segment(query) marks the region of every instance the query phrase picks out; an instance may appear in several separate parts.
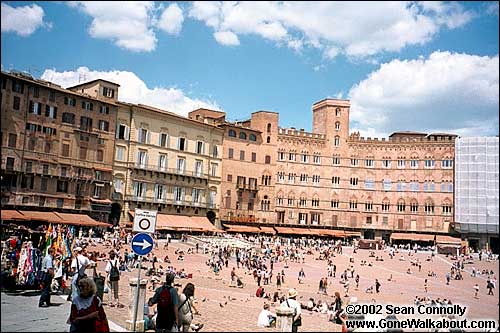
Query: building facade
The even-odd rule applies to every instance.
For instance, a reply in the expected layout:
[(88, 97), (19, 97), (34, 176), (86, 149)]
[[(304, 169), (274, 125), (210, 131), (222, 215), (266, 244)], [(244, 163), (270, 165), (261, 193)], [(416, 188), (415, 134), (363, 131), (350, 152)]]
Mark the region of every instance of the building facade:
[(118, 85), (104, 80), (97, 80), (66, 89), (52, 83), (33, 78), (29, 75), (17, 72), (1, 72), (1, 128), (2, 162), (1, 166), (2, 180), (2, 208), (13, 208), (23, 210), (47, 210), (74, 213), (85, 213), (100, 221), (109, 222), (111, 209), (110, 202), (117, 107)]
[(120, 102), (117, 117), (115, 160), (114, 165), (114, 186), (113, 199), (122, 213), (120, 221), (129, 221), (129, 212), (137, 208), (157, 210), (159, 214), (207, 217), (212, 223), (217, 224), (219, 220), (218, 211), (218, 203), (220, 202), (221, 184), (223, 130), (213, 125), (202, 123), (165, 111), (151, 107)]
[(403, 231), (421, 233), (444, 234), (450, 232), (453, 220), (454, 146), (456, 135), (440, 133), (395, 132), (388, 139), (364, 138), (357, 133), (349, 133), (350, 101), (327, 98), (313, 105), (313, 132), (309, 133), (301, 129), (279, 127), (279, 117), (277, 113), (261, 111), (252, 114), (251, 120), (236, 123), (226, 122), (224, 113), (207, 110), (196, 110), (189, 115), (192, 119), (218, 124), (224, 128), (221, 217), (226, 222), (242, 222), (291, 226), (312, 226), (361, 232), (364, 238), (380, 237), (388, 240), (393, 231)]
[(456, 139), (455, 148), (456, 156), (455, 179), (455, 201), (456, 205), (455, 218), (456, 222), (455, 229), (468, 241), (470, 246), (476, 250), (480, 249), (491, 248), (495, 253), (499, 254), (499, 137), (464, 137)]

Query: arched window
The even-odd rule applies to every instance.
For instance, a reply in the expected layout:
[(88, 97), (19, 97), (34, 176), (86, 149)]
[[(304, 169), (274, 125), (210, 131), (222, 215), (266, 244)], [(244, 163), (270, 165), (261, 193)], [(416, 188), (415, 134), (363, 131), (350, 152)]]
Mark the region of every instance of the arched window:
[(340, 130), (340, 122), (336, 122), (335, 125), (335, 130), (338, 130), (336, 131)]
[(267, 138), (267, 143), (270, 143), (271, 139), (269, 135)]
[(270, 133), (271, 131), (271, 125), (269, 122), (267, 125), (267, 133)]
[(336, 108), (335, 113), (336, 116), (340, 116), (341, 115), (341, 111), (340, 108)]
[(247, 136), (245, 132), (240, 132), (239, 134), (239, 138), (241, 139), (245, 139), (246, 141), (247, 137)]
[(397, 205), (397, 211), (400, 212), (404, 212), (405, 210), (405, 203), (404, 199), (399, 199)]
[(233, 130), (229, 130), (228, 132), (228, 136), (231, 137), (236, 137), (236, 132)]
[(339, 145), (340, 147), (340, 138), (339, 136), (335, 136), (334, 143), (334, 145), (338, 147)]
[(249, 134), (249, 140), (252, 141), (256, 141), (256, 135), (254, 134)]
[(266, 155), (265, 158), (265, 164), (270, 164), (271, 162), (271, 157), (268, 155)]

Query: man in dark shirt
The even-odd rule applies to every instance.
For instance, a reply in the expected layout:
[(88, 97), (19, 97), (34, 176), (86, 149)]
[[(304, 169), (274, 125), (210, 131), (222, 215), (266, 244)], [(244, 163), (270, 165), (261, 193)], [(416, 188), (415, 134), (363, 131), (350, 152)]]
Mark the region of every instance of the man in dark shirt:
[[(157, 331), (168, 331), (177, 332), (177, 328), (181, 325), (178, 311), (179, 299), (176, 288), (171, 287), (174, 281), (175, 275), (171, 273), (167, 273), (166, 278), (166, 282), (156, 290), (154, 296), (148, 300), (148, 304), (150, 307), (158, 303), (158, 313), (156, 321), (156, 325)], [(170, 297), (161, 296), (168, 290)]]

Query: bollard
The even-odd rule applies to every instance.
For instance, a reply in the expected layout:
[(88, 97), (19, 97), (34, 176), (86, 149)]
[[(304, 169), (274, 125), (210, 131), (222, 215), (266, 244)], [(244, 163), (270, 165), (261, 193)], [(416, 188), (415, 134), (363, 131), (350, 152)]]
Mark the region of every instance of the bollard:
[(281, 332), (292, 332), (292, 326), (294, 314), (294, 310), (290, 308), (286, 307), (278, 307), (277, 309), (276, 307), (276, 312), (277, 318), (276, 327), (280, 329)]
[[(136, 332), (144, 332), (144, 307), (146, 291), (147, 279), (140, 279), (139, 299), (137, 313), (136, 328)], [(127, 326), (127, 331), (133, 331), (134, 308), (136, 291), (137, 285), (137, 278), (130, 278), (129, 281), (130, 294), (129, 292), (130, 297), (128, 309), (128, 320), (126, 320)]]

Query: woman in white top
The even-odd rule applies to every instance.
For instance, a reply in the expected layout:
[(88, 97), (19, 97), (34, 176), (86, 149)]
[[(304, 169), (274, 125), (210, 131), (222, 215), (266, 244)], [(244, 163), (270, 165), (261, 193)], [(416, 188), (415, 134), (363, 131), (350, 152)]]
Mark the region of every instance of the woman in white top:
[(200, 314), (196, 308), (193, 303), (195, 286), (191, 283), (187, 283), (182, 292), (179, 298), (179, 304), (178, 308), (181, 321), (181, 332), (189, 332), (191, 328), (195, 331), (200, 330), (203, 326), (203, 324), (196, 325), (192, 323), (194, 314)]
[(263, 309), (260, 313), (258, 317), (257, 327), (272, 327), (276, 320), (276, 315), (269, 311), (269, 304), (265, 303)]

